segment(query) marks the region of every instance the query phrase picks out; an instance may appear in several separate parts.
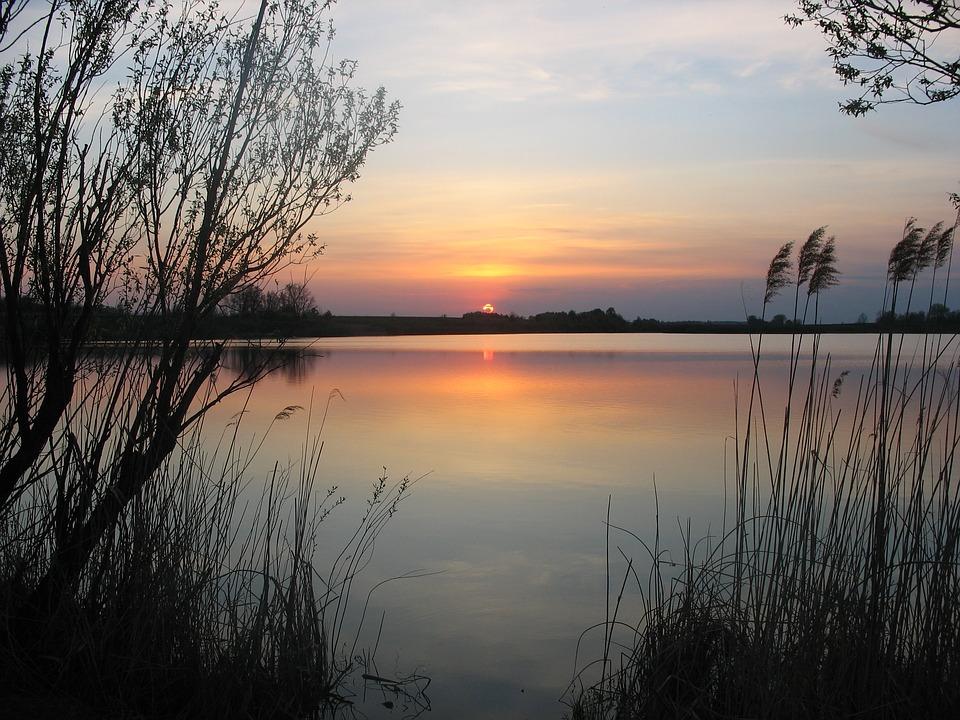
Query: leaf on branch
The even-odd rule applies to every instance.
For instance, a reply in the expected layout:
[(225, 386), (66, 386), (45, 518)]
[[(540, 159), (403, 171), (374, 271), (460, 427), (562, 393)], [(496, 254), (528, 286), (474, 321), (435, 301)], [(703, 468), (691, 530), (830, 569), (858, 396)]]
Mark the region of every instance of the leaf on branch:
[(826, 41), (828, 54), (832, 59), (835, 72), (845, 84), (859, 85), (862, 89), (861, 95), (840, 103), (841, 111), (854, 116), (862, 116), (880, 104), (904, 101), (922, 105), (943, 102), (960, 94), (960, 59), (957, 48), (960, 44), (960, 5), (954, 1), (922, 0), (915, 2), (866, 2), (862, 0), (797, 0), (797, 13), (783, 16), (784, 23), (793, 29), (809, 23), (816, 26)]

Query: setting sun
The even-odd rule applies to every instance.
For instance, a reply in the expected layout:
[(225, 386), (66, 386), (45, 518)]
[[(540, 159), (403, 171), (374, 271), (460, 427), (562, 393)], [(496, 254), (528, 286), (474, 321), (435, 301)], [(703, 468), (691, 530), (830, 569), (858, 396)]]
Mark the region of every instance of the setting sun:
[(495, 310), (494, 306), (492, 304), (488, 303), (482, 307), (482, 312), (486, 314), (493, 314)]

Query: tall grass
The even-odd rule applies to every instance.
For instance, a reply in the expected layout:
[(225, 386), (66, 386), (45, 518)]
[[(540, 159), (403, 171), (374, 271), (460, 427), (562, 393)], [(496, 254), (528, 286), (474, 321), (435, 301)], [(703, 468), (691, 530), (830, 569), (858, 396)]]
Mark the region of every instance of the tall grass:
[[(793, 335), (785, 374), (773, 389), (785, 398), (782, 415), (766, 407), (772, 394), (763, 366), (762, 335), (754, 343), (751, 387), (738, 389), (737, 450), (721, 533), (697, 542), (685, 535), (682, 559), (675, 563), (661, 545), (659, 524), (651, 544), (632, 533), (642, 555), (630, 558), (616, 598), (609, 592), (601, 658), (580, 669), (566, 696), (572, 718), (885, 718), (950, 716), (960, 705), (960, 494), (954, 469), (960, 437), (960, 356), (957, 337), (878, 335), (870, 367), (858, 379), (836, 370), (817, 333)], [(792, 247), (784, 246), (771, 264), (763, 310), (776, 293), (794, 283), (797, 330), (817, 322), (819, 294), (836, 279), (832, 245), (818, 230), (799, 252), (796, 276), (790, 277)], [(937, 226), (925, 236), (911, 220), (891, 256), (885, 311), (909, 310), (922, 272), (932, 267), (930, 302), (934, 303), (935, 271), (948, 262), (952, 231)], [(623, 618), (624, 596), (640, 593), (640, 617)], [(818, 261), (827, 285), (814, 286)], [(829, 248), (828, 268), (823, 269), (823, 248)]]
[[(373, 673), (375, 658), (356, 647), (363, 604), (350, 601), (353, 582), (370, 558), (376, 538), (409, 492), (410, 480), (388, 483), (385, 474), (375, 482), (356, 530), (329, 565), (321, 565), (318, 558), (330, 555), (331, 540), (322, 538), (321, 523), (343, 499), (335, 488), (317, 489), (322, 427), (308, 419), (299, 461), (274, 468), (265, 479), (251, 476), (252, 452), (238, 441), (242, 415), (212, 444), (200, 423), (181, 443), (141, 494), (125, 509), (116, 528), (97, 547), (76, 586), (58, 596), (56, 607), (37, 607), (34, 593), (70, 515), (82, 516), (85, 500), (63, 494), (71, 484), (64, 475), (81, 471), (83, 464), (72, 462), (69, 442), (52, 449), (45, 470), (50, 475), (20, 502), (0, 531), (0, 694), (27, 714), (58, 716), (65, 706), (78, 717), (332, 717), (352, 708), (365, 683), (374, 682), (400, 705), (417, 710), (426, 707), (426, 678), (384, 679)], [(274, 422), (288, 422), (301, 408), (282, 409)]]

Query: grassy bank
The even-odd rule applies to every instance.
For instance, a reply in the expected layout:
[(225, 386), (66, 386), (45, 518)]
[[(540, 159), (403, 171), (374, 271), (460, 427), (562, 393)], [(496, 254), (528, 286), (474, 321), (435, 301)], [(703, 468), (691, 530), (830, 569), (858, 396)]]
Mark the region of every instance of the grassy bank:
[[(213, 445), (199, 425), (170, 456), (155, 479), (124, 511), (115, 529), (96, 548), (78, 581), (56, 593), (40, 593), (52, 550), (69, 525), (78, 521), (91, 499), (65, 495), (66, 474), (83, 471), (67, 441), (47, 457), (46, 478), (20, 499), (0, 535), (0, 703), (29, 717), (130, 718), (285, 718), (330, 717), (352, 708), (365, 685), (373, 684), (400, 707), (425, 707), (425, 678), (383, 679), (376, 671), (376, 658), (356, 644), (362, 607), (350, 599), (351, 586), (368, 559), (376, 538), (408, 492), (409, 482), (388, 483), (385, 477), (376, 480), (355, 533), (351, 538), (325, 538), (321, 523), (344, 500), (334, 488), (316, 488), (321, 438), (305, 432), (301, 459), (290, 466), (276, 466), (267, 478), (250, 477), (251, 453), (237, 443), (239, 421)], [(285, 408), (274, 422), (289, 424), (301, 409)], [(104, 484), (96, 482), (94, 493), (104, 492)]]
[[(601, 657), (582, 668), (566, 696), (572, 718), (905, 718), (950, 716), (960, 705), (960, 500), (953, 467), (960, 439), (960, 368), (957, 336), (907, 337), (891, 332), (878, 336), (871, 368), (858, 379), (835, 370), (830, 354), (821, 352), (819, 336), (794, 335), (790, 362), (778, 388), (763, 387), (759, 370), (763, 361), (763, 334), (753, 337), (754, 376), (738, 386), (738, 431), (722, 529), (700, 540), (687, 534), (680, 558), (662, 548), (659, 535), (648, 540), (613, 527), (636, 551), (624, 553), (625, 573), (609, 592), (607, 618), (594, 632), (603, 633)], [(945, 249), (908, 227), (891, 256), (887, 305), (891, 311), (920, 297), (918, 278), (931, 266), (930, 303)], [(788, 279), (790, 248), (784, 248), (771, 265), (767, 297), (795, 284), (796, 316), (815, 309), (820, 289), (807, 292), (813, 274), (804, 271), (806, 244), (800, 253), (796, 278)], [(627, 618), (621, 609), (633, 594), (640, 597), (641, 613)], [(786, 387), (786, 405), (772, 408), (764, 398)]]

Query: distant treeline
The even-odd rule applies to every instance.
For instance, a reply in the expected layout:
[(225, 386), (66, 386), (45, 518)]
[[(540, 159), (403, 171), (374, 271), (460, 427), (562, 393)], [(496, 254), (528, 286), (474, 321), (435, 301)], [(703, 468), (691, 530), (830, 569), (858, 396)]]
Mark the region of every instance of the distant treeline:
[[(914, 312), (893, 316), (888, 312), (871, 321), (863, 314), (856, 323), (797, 323), (781, 314), (766, 320), (751, 315), (746, 321), (668, 321), (639, 317), (631, 321), (625, 319), (613, 308), (584, 311), (552, 311), (529, 316), (510, 314), (468, 312), (459, 317), (437, 316), (340, 316), (318, 309), (309, 297), (297, 303), (272, 302), (272, 298), (266, 302), (226, 306), (218, 313), (198, 323), (195, 334), (197, 339), (323, 337), (454, 334), (563, 333), (625, 333), (636, 332), (732, 334), (761, 331), (771, 333), (794, 332), (856, 333), (894, 330), (915, 333), (960, 331), (960, 311), (950, 311), (945, 305), (933, 305), (928, 313)], [(103, 307), (96, 314), (92, 338), (102, 341), (130, 339), (134, 328), (142, 334), (143, 328), (134, 316), (114, 307)], [(0, 305), (0, 341), (5, 334), (4, 309)], [(36, 310), (29, 306), (20, 309), (28, 315)], [(162, 334), (162, 327), (151, 328), (158, 335)]]
[(226, 311), (198, 329), (201, 337), (313, 337), (454, 334), (562, 333), (620, 333), (643, 332), (682, 333), (733, 333), (814, 331), (831, 333), (894, 330), (908, 332), (960, 332), (960, 312), (952, 312), (943, 305), (933, 305), (930, 313), (916, 312), (894, 317), (887, 313), (870, 322), (864, 314), (854, 323), (796, 323), (781, 314), (765, 321), (751, 315), (746, 321), (666, 321), (650, 318), (626, 319), (612, 307), (585, 311), (551, 311), (528, 316), (470, 311), (459, 317), (437, 316), (337, 316), (311, 306), (300, 312), (278, 309), (246, 314)]

